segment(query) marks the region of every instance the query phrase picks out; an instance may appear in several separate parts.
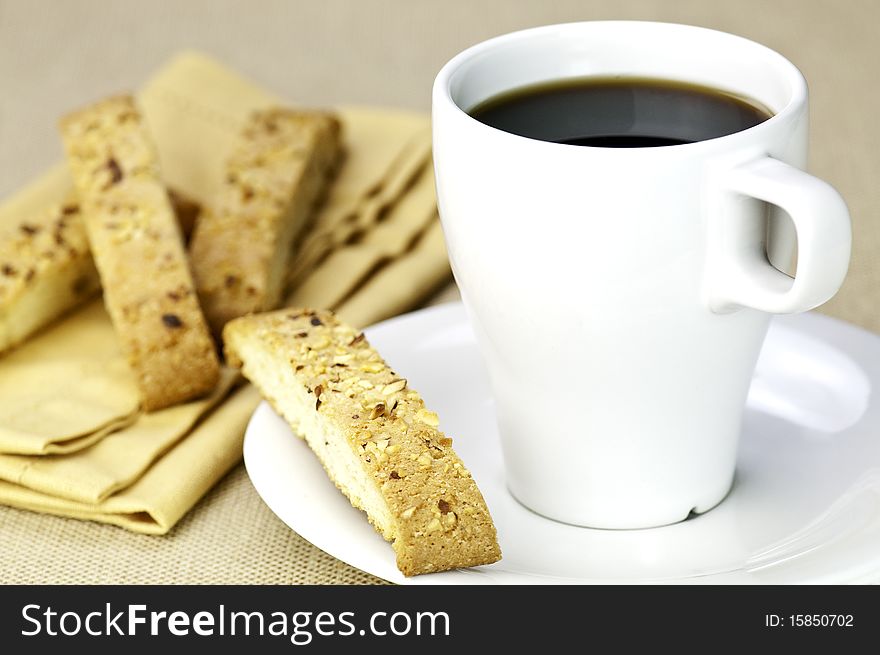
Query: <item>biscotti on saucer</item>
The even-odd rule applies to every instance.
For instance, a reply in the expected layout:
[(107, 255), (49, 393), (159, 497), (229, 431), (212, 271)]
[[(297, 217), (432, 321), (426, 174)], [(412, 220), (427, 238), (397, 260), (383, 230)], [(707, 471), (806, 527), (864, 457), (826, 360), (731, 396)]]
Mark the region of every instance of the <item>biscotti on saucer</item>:
[(491, 516), (476, 483), (452, 448), (452, 441), (440, 431), (438, 415), (427, 409), (420, 395), (408, 386), (408, 381), (389, 368), (363, 334), (340, 322), (331, 312), (290, 309), (239, 318), (228, 323), (222, 333), (228, 362), (242, 367), (243, 373), (316, 453), (329, 476), (355, 507), (364, 510), (377, 531), (393, 544), (398, 568), (407, 576), (492, 563), (501, 557)]
[(212, 339), (198, 303), (179, 227), (167, 192), (160, 179), (156, 151), (132, 97), (122, 96), (106, 100), (61, 119), (61, 131), (90, 245), (104, 292), (104, 300), (122, 347), (137, 378), (144, 408), (149, 411), (169, 406), (208, 393), (219, 379), (219, 364)]
[(190, 247), (193, 272), (207, 320), (218, 337), (223, 326), (230, 319), (250, 313), (274, 309), (280, 304), (293, 244), (336, 170), (340, 155), (340, 123), (332, 115), (321, 112), (274, 108), (256, 112), (251, 116), (226, 164), (222, 185), (215, 206), (208, 207), (198, 219)]

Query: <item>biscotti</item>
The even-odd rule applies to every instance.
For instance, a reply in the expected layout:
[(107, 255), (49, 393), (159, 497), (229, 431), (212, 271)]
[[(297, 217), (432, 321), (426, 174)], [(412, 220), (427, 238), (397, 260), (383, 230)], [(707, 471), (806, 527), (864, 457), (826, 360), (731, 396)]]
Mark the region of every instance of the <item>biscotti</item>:
[(227, 361), (241, 366), (244, 373), (318, 456), (331, 479), (356, 507), (364, 510), (377, 531), (394, 544), (398, 568), (407, 576), (491, 563), (501, 559), (495, 529), (484, 499), (471, 476), (450, 445), (452, 440), (440, 432), (438, 415), (426, 408), (420, 395), (408, 386), (407, 381), (389, 368), (361, 333), (339, 322), (331, 312), (288, 309), (240, 318), (227, 324), (223, 334)]
[(100, 285), (81, 220), (79, 205), (74, 200), (49, 207), (40, 215), (30, 217), (0, 233), (0, 353), (22, 342), (31, 334), (68, 310), (96, 294)]
[[(0, 231), (0, 354), (24, 341), (32, 334), (68, 311), (96, 295), (100, 287), (99, 277), (93, 261), (78, 203), (73, 196), (67, 202), (51, 204), (43, 211), (33, 216), (28, 216)], [(170, 197), (179, 223), (185, 234), (190, 230), (199, 211), (198, 205), (180, 194), (171, 192)]]
[(227, 320), (249, 313), (275, 308), (281, 301), (292, 246), (336, 169), (340, 155), (340, 123), (330, 114), (276, 108), (253, 113), (226, 165), (225, 176), (216, 204), (199, 217), (190, 248), (194, 276), (207, 320), (218, 335)]
[(215, 347), (198, 304), (179, 229), (167, 193), (160, 180), (156, 152), (132, 97), (115, 97), (68, 116), (61, 120), (61, 130), (92, 253), (104, 288), (104, 300), (120, 342), (139, 383), (145, 409), (149, 411), (176, 404), (209, 392), (218, 382), (219, 368)]

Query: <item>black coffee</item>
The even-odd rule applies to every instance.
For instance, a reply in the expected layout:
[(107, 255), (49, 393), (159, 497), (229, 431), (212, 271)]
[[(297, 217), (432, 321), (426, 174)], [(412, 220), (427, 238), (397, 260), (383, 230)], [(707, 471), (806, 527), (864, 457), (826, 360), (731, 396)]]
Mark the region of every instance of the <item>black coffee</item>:
[(490, 126), (529, 138), (573, 145), (622, 148), (676, 145), (717, 138), (752, 127), (770, 118), (771, 112), (756, 102), (712, 88), (667, 80), (640, 78), (579, 78), (519, 88), (490, 98), (471, 109), (469, 115)]

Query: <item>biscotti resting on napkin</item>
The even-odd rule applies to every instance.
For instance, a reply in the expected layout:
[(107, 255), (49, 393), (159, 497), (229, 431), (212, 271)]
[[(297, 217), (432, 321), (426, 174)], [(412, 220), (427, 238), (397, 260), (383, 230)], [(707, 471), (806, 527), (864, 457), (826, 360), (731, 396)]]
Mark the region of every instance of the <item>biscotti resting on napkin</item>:
[(340, 158), (340, 123), (330, 114), (275, 108), (253, 113), (243, 131), (238, 145), (228, 160), (218, 200), (200, 216), (190, 249), (193, 270), (207, 319), (218, 338), (225, 323), (232, 318), (277, 307), (281, 302), (294, 243), (332, 179)]
[[(15, 208), (7, 208), (9, 213), (17, 215), (17, 220), (6, 226), (0, 218), (0, 354), (16, 346), (69, 310), (85, 302), (99, 291), (100, 283), (90, 250), (79, 203), (74, 194), (69, 192), (62, 201), (48, 203), (36, 211), (28, 209), (16, 212)], [(185, 237), (191, 232), (199, 210), (198, 205), (178, 193), (169, 190), (169, 196), (179, 225)], [(46, 193), (51, 195), (52, 191), (47, 183)]]
[(63, 118), (61, 130), (91, 248), (101, 280), (105, 304), (141, 390), (144, 408), (149, 411), (174, 405), (208, 393), (217, 384), (220, 370), (215, 348), (199, 305), (179, 228), (166, 190), (160, 178), (156, 149), (131, 96), (114, 97)]

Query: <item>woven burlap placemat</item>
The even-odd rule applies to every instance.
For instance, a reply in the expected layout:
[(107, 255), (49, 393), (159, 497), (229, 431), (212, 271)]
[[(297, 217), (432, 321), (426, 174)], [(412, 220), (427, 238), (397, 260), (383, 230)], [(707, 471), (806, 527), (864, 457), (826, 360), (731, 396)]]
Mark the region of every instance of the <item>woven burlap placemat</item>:
[[(382, 581), (347, 565), (313, 546), (278, 520), (256, 493), (242, 465), (238, 465), (165, 537), (135, 534), (117, 527), (0, 507), (0, 569), (4, 582), (23, 584), (57, 583), (62, 584), (184, 584), (201, 583), (224, 584), (370, 584)], [(31, 558), (21, 550), (24, 543), (36, 550)]]

